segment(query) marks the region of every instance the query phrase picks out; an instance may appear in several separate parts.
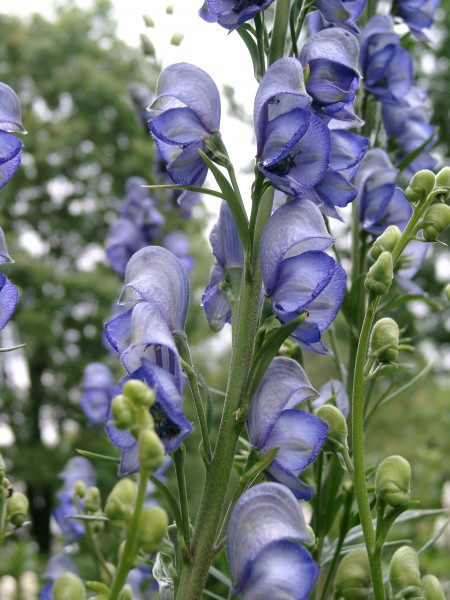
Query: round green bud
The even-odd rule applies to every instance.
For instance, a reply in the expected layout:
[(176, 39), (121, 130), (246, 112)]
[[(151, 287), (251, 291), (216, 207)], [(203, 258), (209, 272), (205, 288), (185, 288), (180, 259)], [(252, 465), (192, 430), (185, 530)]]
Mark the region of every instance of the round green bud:
[(400, 332), (397, 324), (393, 319), (386, 317), (377, 321), (373, 327), (371, 334), (369, 345), (369, 354), (383, 364), (394, 362), (398, 356), (399, 340)]
[(167, 513), (161, 506), (151, 506), (143, 509), (139, 517), (138, 532), (138, 543), (141, 549), (147, 553), (153, 553), (159, 550), (169, 523)]
[(101, 499), (99, 487), (93, 486), (86, 490), (84, 498), (84, 509), (87, 514), (93, 514), (98, 512), (101, 508)]
[(74, 495), (79, 498), (83, 498), (86, 492), (86, 484), (81, 480), (76, 480), (74, 486)]
[(371, 581), (369, 561), (367, 553), (365, 549), (360, 548), (351, 551), (342, 558), (337, 569), (335, 579), (335, 586), (336, 594), (343, 597), (348, 600), (366, 600), (371, 594)]
[(415, 550), (408, 546), (401, 546), (394, 554), (391, 560), (389, 572), (389, 580), (394, 596), (398, 596), (405, 599), (420, 596), (421, 592), (421, 580), (419, 566), (419, 559)]
[(450, 284), (446, 284), (448, 285), (446, 286), (444, 292), (448, 300), (450, 301)]
[(419, 202), (425, 200), (432, 191), (435, 185), (435, 176), (433, 172), (429, 170), (421, 170), (414, 175), (405, 191), (405, 195), (410, 202)]
[(140, 34), (141, 47), (144, 55), (147, 56), (155, 56), (155, 47), (153, 43), (150, 39), (149, 37), (144, 34)]
[(384, 251), (379, 256), (368, 272), (365, 280), (364, 285), (369, 291), (378, 296), (386, 294), (391, 285), (393, 277), (393, 262), (391, 252)]
[(389, 225), (385, 230), (374, 242), (370, 251), (371, 258), (375, 260), (379, 257), (381, 253), (385, 251), (392, 252), (394, 248), (401, 236), (401, 232), (399, 228), (394, 225)]
[(26, 520), (28, 512), (29, 506), (29, 502), (27, 498), (23, 493), (19, 492), (15, 492), (7, 502), (6, 513), (7, 519), (16, 527), (21, 527)]
[(437, 204), (433, 204), (427, 211), (422, 222), (424, 239), (428, 241), (435, 241), (440, 234), (444, 232), (450, 224), (450, 206), (439, 203)]
[(172, 5), (168, 5), (166, 8), (166, 14), (171, 15), (173, 14), (174, 10)]
[(148, 471), (152, 473), (164, 465), (165, 461), (165, 448), (159, 437), (153, 429), (145, 429), (140, 432), (139, 437), (139, 455), (140, 465), (143, 470)]
[(150, 28), (155, 26), (154, 20), (150, 16), (146, 15), (143, 15), (143, 18), (145, 26)]
[(183, 34), (179, 33), (174, 33), (176, 34), (173, 34), (171, 39), (170, 41), (171, 45), (173, 45), (177, 47), (180, 46), (184, 38)]
[(327, 450), (327, 444), (335, 442), (339, 445), (346, 447), (348, 434), (347, 424), (344, 416), (340, 410), (336, 406), (329, 404), (325, 404), (316, 411), (316, 415), (328, 424), (328, 432), (327, 441), (325, 445), (325, 450)]
[(376, 475), (375, 490), (378, 499), (383, 501), (390, 506), (395, 507), (401, 506), (410, 501), (410, 494), (411, 468), (409, 462), (401, 456), (397, 455), (393, 455), (385, 459), (379, 466)]
[(133, 591), (130, 585), (131, 584), (124, 584), (126, 585), (122, 588), (121, 595), (121, 600), (134, 600), (135, 596), (133, 595)]
[(433, 575), (425, 575), (422, 579), (422, 597), (426, 600), (445, 600), (445, 595), (442, 587), (438, 579)]
[(306, 523), (306, 531), (308, 534), (310, 538), (310, 540), (301, 542), (306, 546), (304, 547), (306, 547), (311, 550), (315, 547), (317, 539), (315, 533), (313, 529), (310, 525)]
[(75, 574), (68, 572), (61, 575), (54, 581), (52, 596), (53, 600), (86, 600), (86, 593), (83, 581)]
[[(102, 581), (106, 584), (110, 583), (111, 581), (111, 576), (114, 577), (116, 572), (116, 567), (113, 563), (107, 562), (105, 562), (105, 565), (106, 566), (101, 564), (99, 565), (100, 569), (100, 576)], [(105, 566), (107, 567), (107, 571), (105, 567)]]
[(123, 394), (119, 394), (113, 398), (111, 406), (111, 410), (116, 426), (120, 429), (127, 429), (134, 423), (135, 419), (135, 414), (134, 407), (132, 401), (128, 397)]
[(156, 396), (155, 391), (148, 386), (145, 382), (137, 379), (129, 379), (124, 385), (121, 393), (131, 400), (135, 405), (142, 406), (149, 408), (154, 404)]
[(124, 478), (117, 482), (108, 496), (105, 507), (105, 515), (110, 519), (114, 521), (123, 521), (128, 522), (132, 512), (137, 491), (137, 487), (135, 482), (128, 478)]
[(435, 178), (436, 184), (436, 188), (442, 188), (448, 190), (450, 190), (450, 167), (446, 166), (437, 173)]

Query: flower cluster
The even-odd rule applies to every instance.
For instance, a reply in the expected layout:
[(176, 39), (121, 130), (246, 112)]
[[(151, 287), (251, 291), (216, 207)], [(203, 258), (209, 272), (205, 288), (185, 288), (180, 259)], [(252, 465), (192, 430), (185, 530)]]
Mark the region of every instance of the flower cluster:
[[(125, 275), (125, 282), (119, 302), (131, 308), (107, 323), (105, 327), (108, 340), (121, 357), (121, 361), (127, 372), (113, 391), (113, 397), (121, 392), (124, 383), (130, 379), (140, 379), (156, 390), (156, 400), (150, 410), (155, 423), (155, 430), (162, 441), (167, 452), (173, 452), (193, 429), (186, 419), (181, 408), (182, 400), (181, 368), (173, 333), (183, 334), (189, 299), (189, 285), (187, 272), (178, 258), (166, 249), (156, 246), (148, 246), (135, 253), (127, 264)], [(119, 474), (124, 475), (137, 471), (139, 467), (137, 439), (128, 431), (120, 430), (111, 421), (107, 428), (111, 441), (123, 451)], [(111, 419), (111, 405), (108, 412)]]
[(212, 23), (216, 22), (228, 30), (233, 30), (254, 17), (257, 13), (266, 9), (275, 1), (273, 0), (206, 0), (199, 11), (199, 16), (206, 21)]

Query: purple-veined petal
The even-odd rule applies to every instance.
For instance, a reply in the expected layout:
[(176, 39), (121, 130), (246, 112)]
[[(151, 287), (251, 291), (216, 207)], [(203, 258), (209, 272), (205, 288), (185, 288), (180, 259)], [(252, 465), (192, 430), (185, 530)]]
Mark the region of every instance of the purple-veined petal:
[(302, 541), (310, 541), (306, 528), (306, 524), (300, 508), (292, 493), (285, 487), (276, 483), (263, 483), (248, 490), (241, 496), (234, 507), (228, 527), (226, 543), (226, 553), (234, 589), (239, 590), (248, 578), (250, 574), (253, 562), (259, 553), (270, 543), (281, 540)]
[(291, 491), (295, 498), (308, 501), (314, 496), (315, 491), (314, 487), (305, 483), (290, 471), (286, 469), (279, 463), (275, 459), (270, 466), (270, 470), (265, 470), (265, 476), (267, 481), (275, 482), (281, 484)]
[(275, 357), (269, 366), (258, 388), (251, 401), (247, 424), (248, 428), (250, 441), (253, 447), (259, 449), (263, 448), (270, 433), (283, 410), (290, 409), (310, 398), (314, 398), (317, 393), (309, 381), (305, 372), (297, 362), (289, 358), (283, 357)]
[(213, 251), (214, 256), (223, 269), (234, 267), (242, 267), (244, 263), (244, 256), (235, 221), (226, 202), (221, 203), (219, 218), (213, 227), (209, 238)]
[(17, 305), (18, 299), (18, 291), (15, 285), (8, 280), (1, 272), (0, 274), (0, 330), (2, 330), (11, 318)]
[(23, 127), (21, 119), (21, 111), (19, 98), (13, 90), (6, 84), (0, 81), (0, 130), (14, 132), (27, 133)]
[(299, 544), (286, 540), (270, 542), (258, 555), (253, 562), (248, 578), (239, 590), (239, 597), (243, 600), (259, 600), (270, 596), (270, 600), (307, 600), (316, 582), (319, 572), (319, 565), (315, 563), (307, 550)]
[(347, 31), (338, 27), (324, 29), (315, 34), (306, 41), (300, 53), (299, 58), (300, 62), (304, 65), (308, 64), (312, 61), (320, 59), (324, 59), (328, 61), (340, 64), (358, 73), (359, 44), (354, 35)]
[(120, 354), (129, 346), (131, 338), (131, 317), (133, 308), (126, 311), (113, 318), (105, 324), (105, 334), (107, 339), (115, 351)]
[[(287, 256), (292, 256), (308, 250), (326, 250), (334, 241), (327, 229), (321, 212), (312, 201), (305, 199), (289, 201), (276, 210), (270, 218), (263, 231), (260, 250), (261, 256), (260, 262), (264, 285), (268, 295), (272, 294), (277, 284), (278, 274), (282, 260)], [(279, 235), (281, 230), (284, 235)]]
[(157, 138), (167, 144), (182, 146), (191, 144), (200, 138), (209, 135), (208, 131), (193, 111), (188, 108), (183, 107), (170, 109), (164, 112), (150, 121), (150, 132)]
[(0, 263), (13, 263), (14, 261), (10, 256), (7, 249), (5, 236), (2, 228), (0, 226)]
[(20, 152), (22, 145), (21, 141), (14, 137), (13, 135), (0, 131), (0, 188), (4, 187), (14, 175), (18, 168), (21, 162), (21, 154)]
[(231, 313), (232, 311), (230, 302), (226, 293), (220, 289), (219, 284), (214, 285), (208, 285), (202, 297), (201, 303), (204, 309), (209, 325), (212, 330), (217, 332), (222, 330), (225, 324), (231, 322)]
[(210, 133), (218, 131), (220, 122), (220, 94), (212, 78), (203, 70), (193, 65), (186, 63), (178, 63), (169, 66), (162, 71), (157, 84), (157, 96), (151, 106), (151, 116), (155, 116), (160, 113), (172, 108), (184, 106), (192, 110)]
[(330, 206), (334, 205), (338, 207), (344, 207), (354, 200), (357, 194), (357, 189), (350, 183), (348, 179), (338, 172), (329, 170), (325, 174), (319, 184), (315, 186), (314, 190), (321, 202), (321, 208), (325, 214), (330, 214), (323, 207), (323, 205)]
[(216, 22), (223, 27), (231, 31), (247, 21), (253, 18), (257, 12), (264, 10), (274, 2), (274, 0), (210, 0), (206, 0), (199, 12), (199, 16), (208, 22)]
[(349, 399), (345, 387), (341, 381), (333, 379), (322, 386), (319, 391), (319, 395), (313, 402), (313, 408), (317, 409), (322, 406), (333, 398), (335, 404), (343, 414), (346, 419), (349, 412)]
[(366, 154), (368, 149), (368, 139), (360, 135), (341, 129), (334, 129), (331, 133), (331, 151), (330, 156), (329, 169), (337, 171), (345, 170), (359, 164)]
[(309, 107), (312, 100), (307, 94), (304, 82), (303, 69), (298, 59), (286, 57), (280, 59), (271, 65), (262, 79), (255, 97), (254, 110), (254, 125), (257, 142), (257, 156), (261, 156), (266, 137), (265, 130), (268, 123), (277, 117), (295, 108), (305, 109)]
[(172, 332), (182, 332), (184, 328), (189, 300), (189, 282), (187, 272), (179, 259), (169, 251), (159, 246), (148, 246), (135, 253), (128, 263), (125, 274), (125, 284), (119, 302), (123, 304), (141, 300), (151, 303), (158, 308)]

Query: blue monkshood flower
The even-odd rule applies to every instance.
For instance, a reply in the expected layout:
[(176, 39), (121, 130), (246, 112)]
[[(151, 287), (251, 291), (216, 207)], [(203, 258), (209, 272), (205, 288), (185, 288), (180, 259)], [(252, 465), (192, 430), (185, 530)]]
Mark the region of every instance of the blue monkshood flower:
[(338, 120), (347, 121), (347, 126), (352, 127), (362, 123), (355, 115), (351, 105), (354, 101), (360, 78), (358, 70), (359, 46), (357, 39), (351, 33), (340, 28), (336, 27), (322, 30), (308, 39), (300, 52), (299, 59), (305, 69), (310, 69), (306, 83), (306, 91), (313, 99), (313, 107), (319, 115), (328, 120), (333, 118)]
[(318, 0), (317, 7), (325, 21), (334, 25), (347, 27), (348, 28), (358, 34), (359, 30), (355, 23), (357, 19), (363, 11), (367, 0)]
[(326, 423), (313, 414), (296, 408), (301, 403), (316, 396), (317, 392), (311, 385), (302, 367), (294, 360), (283, 357), (275, 357), (269, 367), (251, 401), (247, 424), (251, 446), (263, 454), (275, 448), (279, 448), (276, 457), (266, 470), (267, 478), (278, 482), (289, 488), (297, 498), (309, 500), (315, 491), (312, 487), (299, 480), (299, 476), (309, 464), (315, 460), (327, 437), (328, 429)]
[(411, 55), (400, 45), (400, 38), (394, 31), (394, 23), (392, 17), (385, 15), (375, 15), (367, 23), (363, 29), (360, 42), (360, 59), (365, 87), (380, 101), (384, 103), (397, 104), (404, 103), (404, 98), (411, 88), (413, 81), (413, 67)]
[(400, 161), (428, 141), (424, 149), (402, 172), (402, 178), (409, 181), (416, 172), (423, 169), (431, 169), (436, 165), (437, 161), (428, 151), (434, 142), (435, 127), (429, 123), (431, 111), (427, 101), (427, 93), (421, 88), (414, 86), (405, 97), (405, 106), (387, 105), (382, 105), (382, 120), (388, 136), (394, 140), (400, 149), (396, 160)]
[(345, 418), (347, 418), (349, 411), (349, 399), (345, 387), (341, 381), (333, 379), (323, 385), (319, 390), (319, 394), (312, 403), (315, 410), (332, 400), (334, 405), (341, 411)]
[(289, 201), (274, 212), (264, 229), (261, 239), (261, 268), (265, 292), (272, 302), (272, 308), (279, 320), (283, 323), (289, 322), (303, 314), (307, 314), (306, 318), (292, 335), (303, 347), (311, 351), (324, 354), (329, 352), (321, 339), (321, 333), (329, 327), (335, 318), (342, 303), (346, 287), (346, 274), (340, 265), (330, 256), (324, 252), (334, 241), (327, 231), (323, 217), (317, 207), (307, 199)]
[(307, 600), (319, 574), (319, 567), (313, 560), (310, 554), (301, 544), (311, 542), (306, 529), (305, 519), (298, 503), (290, 491), (285, 487), (276, 483), (263, 483), (246, 491), (239, 499), (233, 509), (227, 531), (226, 546), (226, 554), (233, 586), (232, 592), (244, 600), (256, 600), (269, 597), (273, 600)]
[(219, 217), (210, 234), (210, 241), (215, 259), (210, 275), (209, 283), (202, 298), (202, 302), (209, 325), (215, 331), (220, 331), (226, 323), (231, 323), (231, 305), (228, 297), (222, 287), (227, 278), (227, 273), (235, 269), (242, 269), (244, 262), (244, 256), (235, 221), (226, 202), (222, 202)]
[(206, 0), (199, 11), (199, 16), (206, 21), (212, 23), (216, 22), (223, 27), (229, 30), (233, 30), (254, 17), (257, 13), (266, 9), (275, 1), (273, 0)]
[(114, 386), (114, 380), (112, 372), (107, 366), (102, 363), (89, 363), (84, 370), (83, 379), (81, 384), (83, 392), (80, 402), (81, 408), (92, 424), (97, 425), (104, 424), (106, 421), (108, 408), (112, 389)]
[(410, 29), (412, 33), (416, 38), (424, 41), (428, 41), (428, 37), (424, 31), (432, 26), (436, 10), (440, 4), (440, 0), (395, 0), (393, 10), (403, 19)]
[[(82, 481), (88, 487), (92, 487), (96, 482), (96, 474), (90, 462), (86, 459), (82, 457), (75, 457), (69, 460), (64, 470), (59, 476), (63, 481), (63, 485), (61, 489), (57, 494), (59, 504), (52, 513), (62, 533), (68, 543), (72, 542), (84, 535), (85, 530), (82, 522), (75, 520), (69, 517), (79, 514), (74, 504), (73, 499), (74, 490), (76, 481)], [(83, 501), (80, 501), (81, 506)]]
[(186, 234), (181, 231), (173, 231), (164, 237), (161, 243), (162, 246), (174, 254), (182, 263), (188, 273), (190, 273), (195, 265), (195, 261), (191, 254), (191, 244)]
[(354, 183), (359, 190), (357, 200), (359, 207), (359, 218), (363, 229), (374, 236), (378, 236), (390, 225), (395, 225), (403, 230), (412, 213), (412, 208), (401, 189), (395, 186), (398, 172), (394, 167), (385, 151), (380, 148), (376, 148), (369, 151), (362, 162)]
[(161, 156), (167, 164), (167, 171), (174, 182), (183, 185), (201, 186), (205, 180), (208, 168), (199, 154), (199, 150), (206, 151), (205, 141), (220, 129), (220, 94), (215, 84), (209, 75), (201, 69), (191, 64), (179, 63), (170, 66), (163, 70), (158, 81), (156, 98), (150, 107), (150, 117), (149, 126)]
[(53, 585), (55, 580), (61, 575), (65, 573), (73, 573), (79, 576), (79, 571), (77, 566), (69, 554), (62, 553), (51, 556), (48, 562), (46, 570), (42, 577), (44, 580), (48, 581), (41, 589), (39, 593), (39, 600), (53, 600)]
[(21, 111), (19, 99), (15, 93), (9, 86), (0, 81), (0, 188), (2, 188), (12, 177), (19, 167), (21, 160), (21, 156), (22, 142), (9, 132), (22, 133), (26, 133), (21, 121)]
[[(181, 380), (167, 370), (141, 357), (141, 366), (135, 371), (121, 379), (117, 387), (113, 389), (112, 398), (120, 393), (125, 382), (130, 379), (139, 379), (144, 381), (152, 388), (156, 390), (156, 399), (150, 410), (155, 423), (155, 431), (160, 438), (167, 452), (173, 452), (180, 446), (185, 437), (191, 433), (194, 428), (184, 415), (182, 408)], [(135, 437), (128, 431), (118, 429), (112, 423), (107, 426), (108, 434), (113, 444), (122, 449), (119, 475), (123, 476), (139, 471), (138, 443)], [(110, 411), (109, 420), (113, 417)]]
[[(15, 285), (10, 281), (0, 272), (0, 331), (4, 328), (11, 318), (17, 305), (18, 299), (18, 291)], [(0, 263), (12, 263), (14, 262), (9, 255), (7, 250), (5, 237), (2, 228), (0, 228)]]

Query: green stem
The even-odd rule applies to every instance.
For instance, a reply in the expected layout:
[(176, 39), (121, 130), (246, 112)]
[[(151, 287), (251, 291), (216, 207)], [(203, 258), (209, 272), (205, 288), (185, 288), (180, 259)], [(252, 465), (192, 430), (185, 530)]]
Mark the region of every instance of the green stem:
[(243, 421), (240, 417), (240, 407), (245, 400), (249, 372), (254, 350), (254, 342), (258, 328), (260, 307), (260, 297), (262, 281), (259, 266), (259, 249), (260, 237), (264, 224), (270, 216), (273, 196), (264, 194), (257, 206), (254, 201), (254, 208), (258, 213), (254, 220), (255, 225), (252, 256), (245, 261), (240, 301), (237, 314), (236, 337), (234, 341), (227, 391), (214, 455), (207, 469), (203, 492), (191, 545), (191, 562), (183, 564), (178, 590), (177, 600), (200, 600), (211, 563), (217, 551), (215, 543), (217, 533), (224, 507), (233, 463), (239, 436), (244, 425)]
[(204, 454), (208, 463), (211, 459), (212, 453), (206, 415), (203, 404), (197, 376), (196, 375), (187, 339), (184, 333), (183, 334), (177, 333), (174, 337), (180, 357), (181, 357), (188, 367), (186, 370), (186, 375), (188, 379), (198, 418), (202, 437)]
[(290, 10), (290, 0), (277, 0), (276, 5), (274, 23), (272, 31), (272, 37), (269, 50), (268, 59), (268, 64), (270, 65), (284, 56), (287, 31), (288, 27)]
[(108, 600), (118, 600), (120, 594), (129, 572), (134, 565), (138, 549), (138, 533), (139, 521), (145, 498), (149, 473), (140, 470), (139, 477), (138, 489), (134, 508), (132, 518), (130, 522), (124, 547), (108, 598)]
[(356, 357), (354, 373), (352, 401), (352, 414), (351, 445), (353, 449), (354, 479), (354, 489), (362, 528), (369, 559), (373, 591), (375, 600), (383, 600), (385, 599), (380, 557), (374, 554), (375, 550), (375, 535), (372, 523), (372, 519), (366, 481), (364, 454), (364, 365), (378, 298), (370, 296), (368, 308), (362, 326)]
[[(113, 575), (103, 555), (100, 547), (97, 538), (92, 531), (89, 521), (83, 521), (83, 524), (86, 536), (91, 546), (95, 556), (97, 560), (103, 569), (105, 574), (110, 582), (112, 583)], [(82, 510), (78, 500), (75, 500), (74, 503), (78, 513), (81, 515), (83, 514), (83, 510)]]
[(255, 24), (256, 39), (257, 43), (259, 68), (258, 77), (259, 82), (264, 75), (266, 71), (266, 64), (265, 41), (265, 26), (262, 14), (261, 12), (257, 12), (254, 18)]
[(183, 445), (172, 454), (174, 462), (178, 487), (180, 505), (181, 509), (182, 523), (182, 533), (185, 546), (183, 553), (184, 556), (189, 556), (190, 550), (190, 522), (188, 505), (186, 481), (184, 468), (185, 456), (185, 449)]

